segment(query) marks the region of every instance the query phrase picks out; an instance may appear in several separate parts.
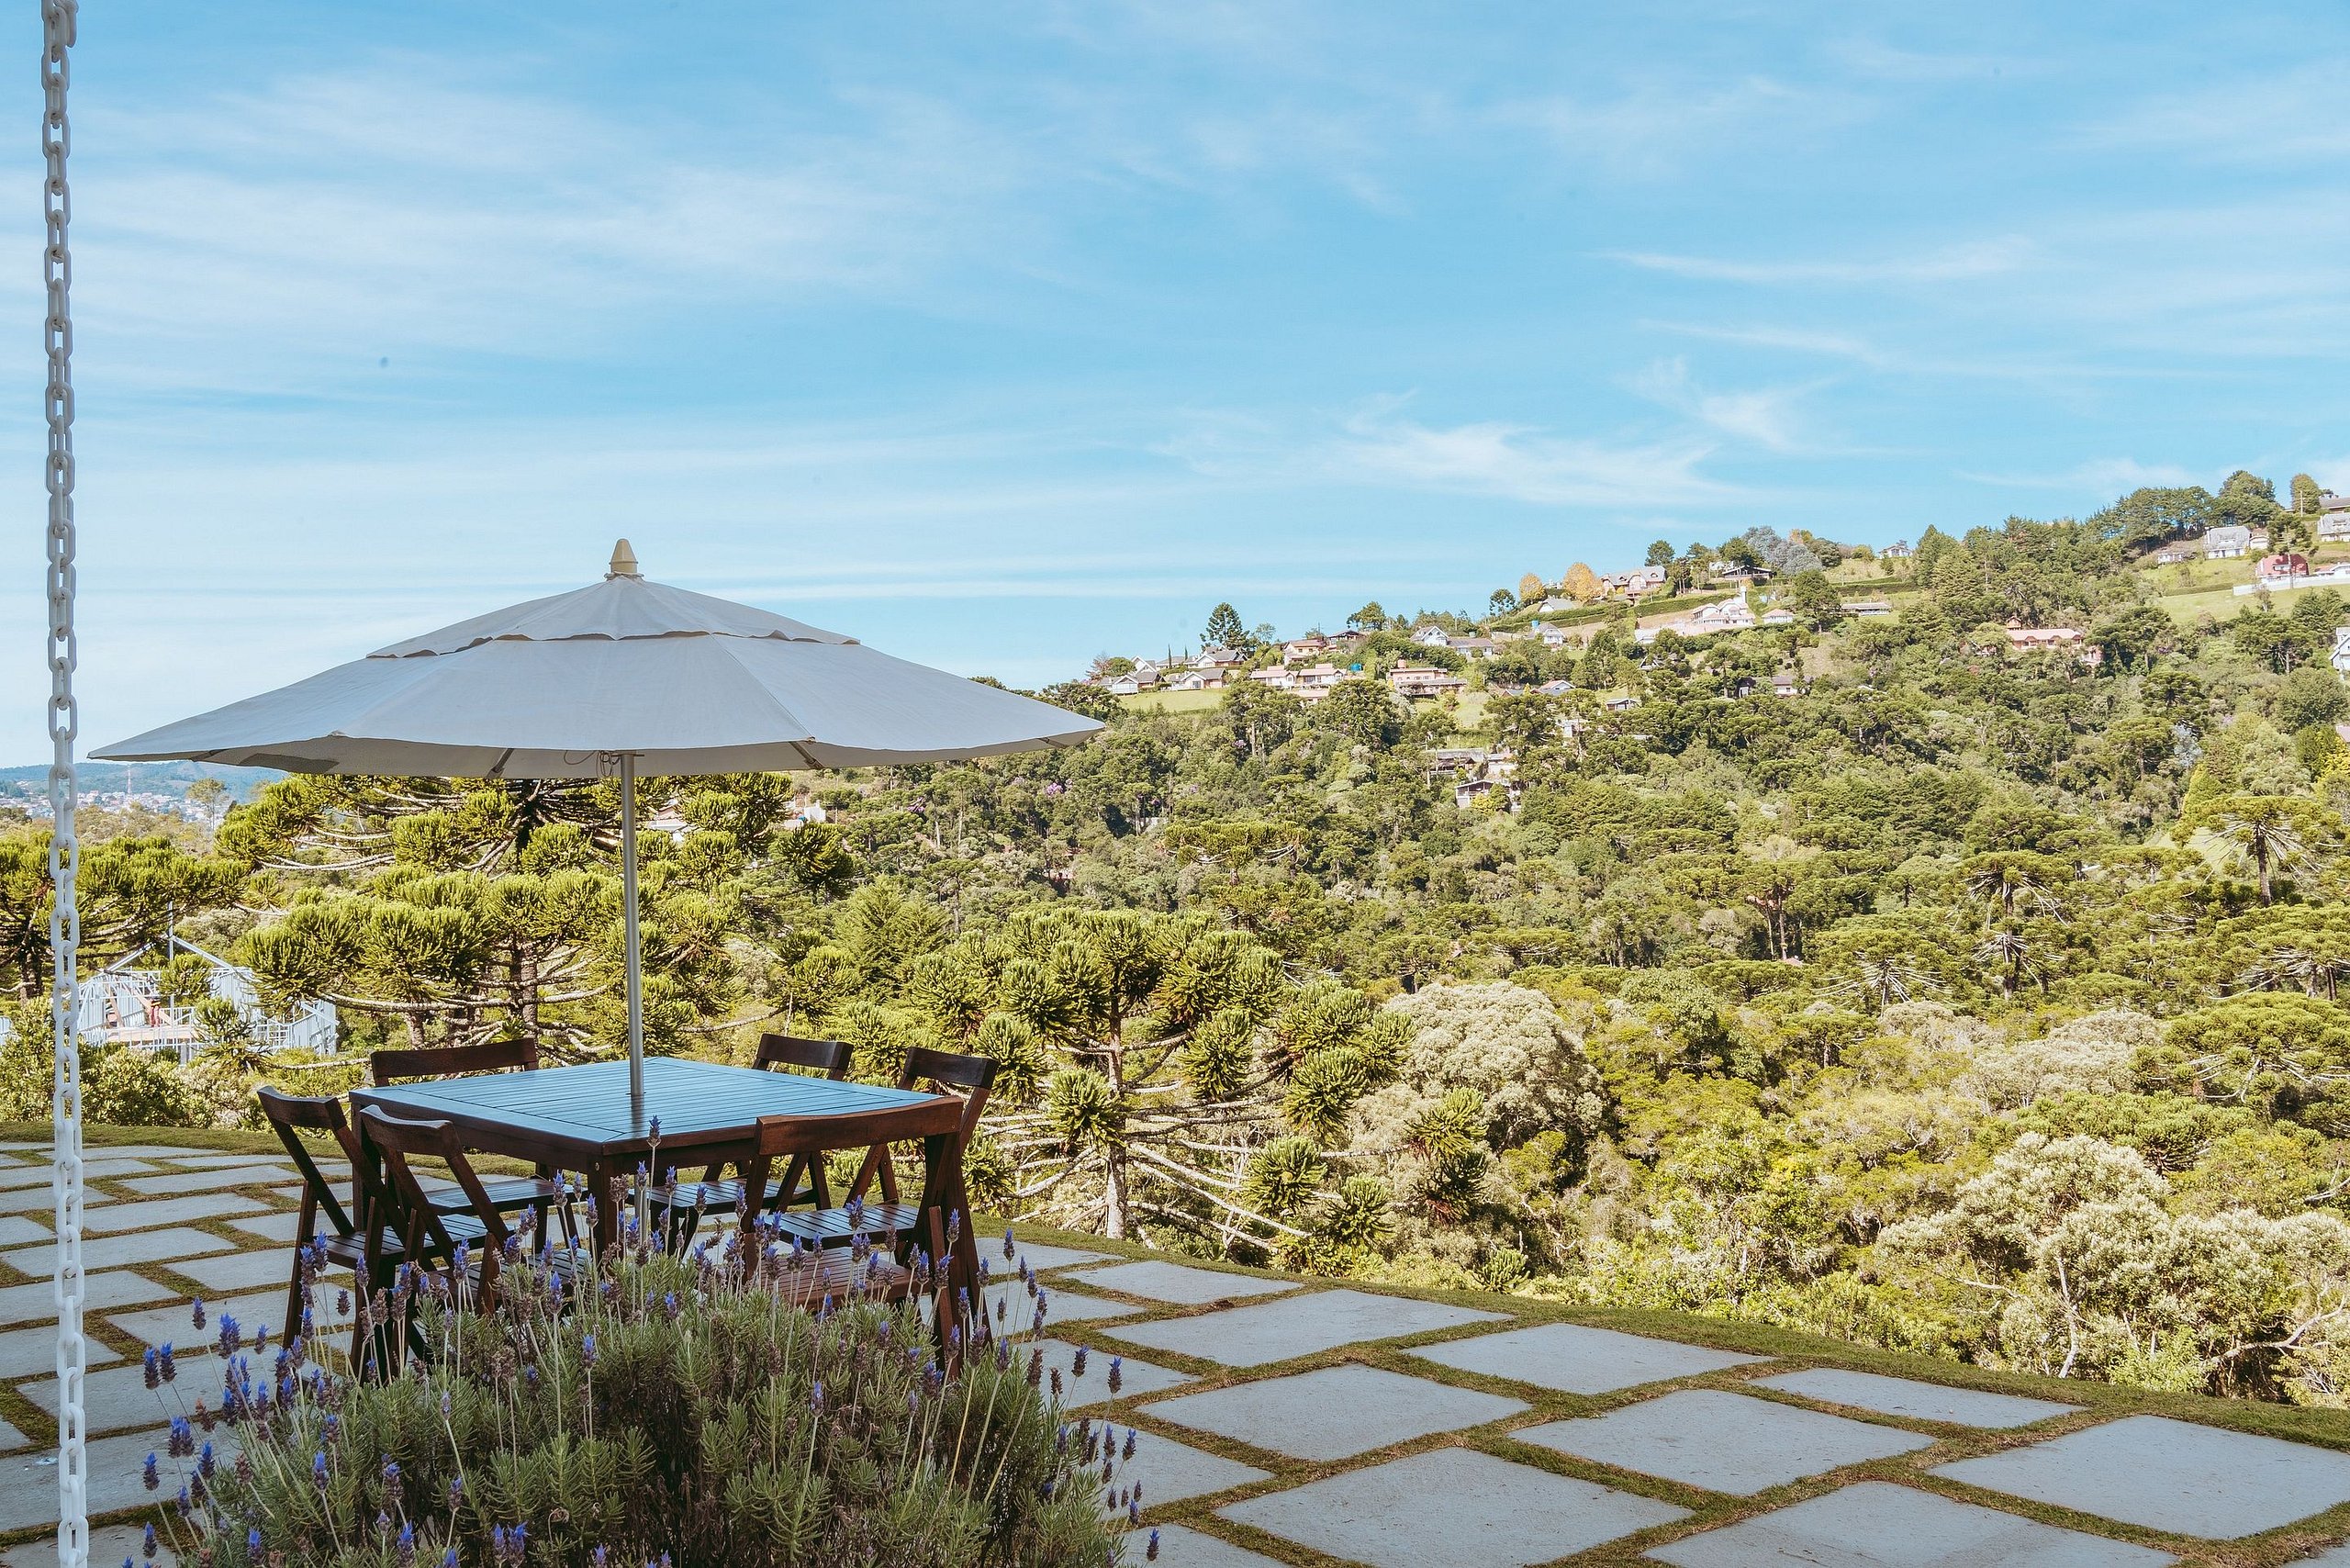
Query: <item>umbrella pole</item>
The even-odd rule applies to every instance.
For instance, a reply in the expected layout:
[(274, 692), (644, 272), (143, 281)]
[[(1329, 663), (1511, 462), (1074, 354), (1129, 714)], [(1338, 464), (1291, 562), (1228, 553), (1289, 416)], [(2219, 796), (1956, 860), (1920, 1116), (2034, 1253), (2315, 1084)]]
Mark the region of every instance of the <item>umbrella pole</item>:
[(643, 1089), (642, 968), (638, 902), (638, 859), (634, 795), (636, 755), (623, 752), (619, 758), (621, 802), (622, 892), (623, 896), (625, 989), (628, 1017), (629, 1084), (632, 1111), (641, 1111)]

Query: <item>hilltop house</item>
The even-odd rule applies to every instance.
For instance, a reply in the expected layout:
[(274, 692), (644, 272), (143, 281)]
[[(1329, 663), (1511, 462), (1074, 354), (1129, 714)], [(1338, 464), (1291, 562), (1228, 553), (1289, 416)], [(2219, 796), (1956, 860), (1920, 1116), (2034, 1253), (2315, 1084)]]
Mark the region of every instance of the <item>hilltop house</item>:
[(1774, 697), (1786, 699), (1800, 697), (1803, 689), (1799, 675), (1794, 670), (1777, 672), (1773, 680)]
[(1841, 609), (1846, 615), (1863, 619), (1892, 617), (1895, 611), (1892, 604), (1882, 597), (1865, 599), (1841, 602)]
[(1416, 626), (1413, 633), (1413, 641), (1424, 646), (1438, 647), (1448, 646), (1452, 634), (1439, 623), (1431, 621), (1422, 622)]
[(1202, 668), (1188, 672), (1171, 683), (1167, 689), (1175, 691), (1221, 691), (1227, 684), (1226, 671), (1221, 668)]
[(2335, 671), (2350, 677), (2350, 625), (2334, 628), (2333, 636), (2333, 644), (2330, 661)]
[(1435, 698), (1464, 689), (1467, 683), (1463, 678), (1438, 667), (1403, 662), (1390, 670), (1388, 678), (1392, 688), (1406, 700)]
[(2202, 537), (2203, 554), (2207, 559), (2228, 559), (2240, 558), (2249, 554), (2253, 545), (2252, 531), (2244, 525), (2224, 525), (2208, 530)]
[(2264, 581), (2278, 581), (2308, 577), (2311, 572), (2311, 564), (2305, 555), (2292, 552), (2282, 552), (2263, 556), (2255, 566), (2255, 577)]
[(1159, 672), (1155, 668), (1139, 667), (1126, 674), (1114, 678), (1107, 684), (1106, 690), (1113, 696), (1134, 696), (1145, 691), (1158, 689), (1160, 683)]
[(2104, 650), (2097, 644), (2087, 643), (2084, 631), (2072, 627), (2025, 627), (2020, 622), (2010, 621), (2006, 627), (2006, 637), (2011, 648), (2030, 651), (2076, 646), (2078, 662), (2087, 667), (2095, 668), (2101, 665)]
[(1297, 671), (1294, 679), (1294, 688), (1298, 694), (1310, 700), (1318, 698), (1349, 677), (1352, 671), (1326, 661)]
[(2331, 496), (2330, 492), (2325, 498), (2328, 502), (2341, 501), (2340, 508), (2329, 505), (2320, 514), (2316, 527), (2316, 538), (2321, 543), (2350, 540), (2350, 498)]
[(1492, 657), (1497, 647), (1496, 640), (1490, 636), (1449, 636), (1443, 644), (1453, 652), (1472, 660), (1481, 660)]
[(1296, 684), (1296, 676), (1286, 666), (1264, 666), (1249, 672), (1247, 678), (1276, 690), (1291, 690)]
[[(77, 1028), (80, 1038), (92, 1046), (117, 1046), (151, 1053), (170, 1053), (184, 1066), (215, 1040), (199, 1021), (197, 1003), (163, 1002), (156, 970), (130, 967), (153, 950), (141, 946), (82, 980)], [(335, 1057), (339, 1047), (339, 1020), (333, 1004), (320, 1000), (299, 1004), (285, 1017), (274, 1016), (263, 1004), (251, 969), (231, 964), (171, 934), (162, 941), (166, 955), (188, 955), (199, 959), (208, 999), (229, 1004), (252, 1047), (266, 1054), (298, 1048), (326, 1058)], [(0, 1043), (7, 1040), (8, 1027), (0, 1020)]]
[(1284, 642), (1281, 646), (1281, 662), (1285, 665), (1320, 656), (1330, 645), (1330, 639), (1319, 633), (1310, 633), (1305, 636)]
[(1235, 668), (1245, 662), (1247, 656), (1237, 650), (1220, 646), (1210, 646), (1203, 649), (1193, 663), (1192, 667), (1201, 670)]
[(1774, 607), (1763, 612), (1758, 619), (1758, 625), (1767, 628), (1785, 627), (1794, 624), (1796, 619), (1792, 611), (1781, 607)]
[(1907, 560), (1914, 557), (1916, 552), (1907, 540), (1901, 540), (1886, 548), (1881, 554), (1881, 558), (1888, 560)]
[(2201, 551), (2198, 542), (2188, 541), (2170, 544), (2156, 553), (2153, 558), (2156, 565), (2172, 565), (2182, 564), (2196, 558), (2200, 554)]
[(1635, 642), (1643, 646), (1653, 643), (1660, 633), (1669, 629), (1684, 637), (1697, 637), (1753, 629), (1758, 622), (1742, 594), (1707, 603), (1691, 611), (1656, 626), (1635, 628)]

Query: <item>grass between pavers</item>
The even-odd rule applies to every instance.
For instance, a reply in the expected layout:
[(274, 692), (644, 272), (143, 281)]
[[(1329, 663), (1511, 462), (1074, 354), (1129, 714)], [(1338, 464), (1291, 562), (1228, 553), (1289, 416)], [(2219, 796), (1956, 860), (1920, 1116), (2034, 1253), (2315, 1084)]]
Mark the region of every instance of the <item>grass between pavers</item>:
[[(1998, 1372), (1860, 1347), (1793, 1330), (1666, 1312), (1583, 1307), (1494, 1293), (1413, 1289), (1371, 1282), (1322, 1280), (1178, 1255), (1084, 1233), (1021, 1225), (1023, 1238), (1125, 1259), (1155, 1259), (1215, 1271), (1468, 1306), (1504, 1315), (1507, 1321), (1476, 1323), (1239, 1369), (1117, 1339), (1102, 1329), (1221, 1311), (1223, 1305), (1169, 1305), (1068, 1277), (1101, 1264), (1075, 1263), (1046, 1271), (1048, 1284), (1128, 1303), (1136, 1310), (1113, 1321), (1046, 1322), (1050, 1337), (1090, 1347), (1099, 1370), (1112, 1355), (1127, 1355), (1188, 1373), (1193, 1381), (1158, 1394), (1116, 1398), (1083, 1413), (1266, 1470), (1270, 1479), (1145, 1509), (1145, 1526), (1181, 1523), (1302, 1568), (1337, 1568), (1341, 1561), (1216, 1515), (1218, 1506), (1451, 1445), (1690, 1508), (1690, 1517), (1558, 1561), (1561, 1563), (1632, 1565), (1649, 1549), (1869, 1479), (1888, 1481), (2077, 1531), (2153, 1547), (2207, 1568), (2277, 1568), (2350, 1536), (2350, 1505), (2239, 1542), (2209, 1542), (2105, 1520), (1927, 1474), (1929, 1468), (2039, 1441), (2126, 1415), (2154, 1415), (2350, 1451), (2350, 1413), (2158, 1393)], [(1718, 1388), (1934, 1438), (1934, 1448), (1847, 1467), (1743, 1498), (1716, 1495), (1516, 1440), (1512, 1433), (1555, 1420), (1595, 1415), (1684, 1388)], [(1141, 1406), (1164, 1399), (1350, 1362), (1521, 1400), (1528, 1408), (1497, 1421), (1416, 1439), (1335, 1462), (1305, 1462), (1141, 1414)], [(1566, 1394), (1422, 1361), (1404, 1353), (1412, 1349), (1551, 1322), (1576, 1323), (1772, 1358), (1767, 1361), (1595, 1395)], [(2071, 1404), (2080, 1410), (2019, 1429), (1983, 1430), (1842, 1407), (1751, 1385), (1755, 1379), (1807, 1366), (1834, 1367)], [(271, 1133), (98, 1127), (87, 1138), (90, 1148), (146, 1144), (283, 1157)], [(53, 1420), (10, 1384), (0, 1384), (0, 1413), (39, 1444), (54, 1442)], [(93, 1315), (90, 1334), (136, 1361), (141, 1343)], [(129, 1266), (140, 1276), (176, 1291), (197, 1283), (165, 1262)], [(221, 1221), (196, 1222), (247, 1252), (278, 1248)], [(982, 1252), (1001, 1271), (1001, 1218), (981, 1218)], [(0, 1142), (46, 1139), (46, 1124), (0, 1126)], [(104, 1518), (134, 1522), (162, 1518), (161, 1508), (136, 1508)], [(294, 1206), (258, 1187), (221, 1189), (260, 1196), (279, 1211)], [(0, 1550), (49, 1533), (38, 1529), (0, 1537)], [(136, 1196), (93, 1182), (122, 1202)]]

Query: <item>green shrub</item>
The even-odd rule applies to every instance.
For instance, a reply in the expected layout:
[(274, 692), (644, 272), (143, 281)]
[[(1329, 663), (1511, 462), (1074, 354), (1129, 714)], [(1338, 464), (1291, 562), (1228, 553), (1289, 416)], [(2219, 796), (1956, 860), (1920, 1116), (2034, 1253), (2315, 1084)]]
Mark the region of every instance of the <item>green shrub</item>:
[(181, 1426), (171, 1446), (183, 1472), (183, 1559), (215, 1568), (297, 1568), (316, 1563), (373, 1568), (1097, 1568), (1118, 1562), (1118, 1537), (1102, 1514), (1102, 1486), (1120, 1461), (1090, 1420), (1065, 1425), (1024, 1351), (1006, 1341), (983, 1342), (950, 1373), (915, 1309), (852, 1299), (811, 1314), (712, 1258), (652, 1258), (565, 1285), (525, 1254), (510, 1251), (493, 1311), (451, 1313), (447, 1275), (413, 1275), (369, 1306), (391, 1339), (408, 1320), (432, 1352), (386, 1379), (352, 1381), (319, 1367), (302, 1348), (233, 1357), (220, 1411), (244, 1449), (233, 1466), (187, 1458), (204, 1434)]

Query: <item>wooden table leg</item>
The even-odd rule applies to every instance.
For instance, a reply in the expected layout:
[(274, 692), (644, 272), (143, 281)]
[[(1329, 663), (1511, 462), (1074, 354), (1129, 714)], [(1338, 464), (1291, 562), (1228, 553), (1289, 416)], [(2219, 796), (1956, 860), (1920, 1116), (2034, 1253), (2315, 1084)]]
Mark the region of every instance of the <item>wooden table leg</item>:
[(590, 1192), (595, 1201), (595, 1221), (592, 1242), (599, 1263), (619, 1241), (623, 1199), (617, 1194), (622, 1173), (613, 1161), (599, 1160), (591, 1164), (588, 1175)]

